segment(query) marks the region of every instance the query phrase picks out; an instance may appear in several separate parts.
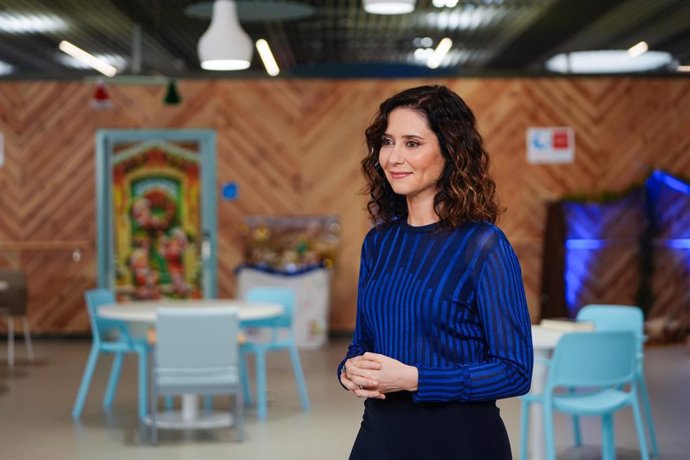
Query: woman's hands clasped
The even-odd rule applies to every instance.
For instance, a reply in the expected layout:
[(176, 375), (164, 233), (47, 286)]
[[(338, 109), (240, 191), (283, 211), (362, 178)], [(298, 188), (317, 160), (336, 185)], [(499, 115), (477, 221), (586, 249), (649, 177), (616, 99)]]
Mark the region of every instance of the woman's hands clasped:
[(398, 391), (416, 391), (418, 383), (418, 371), (416, 367), (407, 365), (395, 359), (379, 354), (367, 352), (363, 355), (348, 359), (343, 367), (340, 377), (341, 383), (350, 391), (359, 397), (385, 399), (385, 394)]

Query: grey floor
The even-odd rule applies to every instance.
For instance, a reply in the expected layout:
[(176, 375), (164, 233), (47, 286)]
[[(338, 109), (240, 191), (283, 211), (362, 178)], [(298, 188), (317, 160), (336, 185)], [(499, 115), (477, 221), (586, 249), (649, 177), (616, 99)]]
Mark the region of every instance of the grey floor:
[[(146, 432), (136, 421), (136, 357), (127, 357), (113, 410), (107, 414), (102, 408), (101, 401), (111, 361), (106, 356), (99, 364), (81, 421), (75, 424), (69, 416), (90, 345), (89, 341), (35, 340), (37, 362), (26, 363), (22, 342), (17, 343), (18, 364), (13, 371), (5, 365), (6, 345), (0, 345), (0, 456), (3, 460), (83, 459), (346, 459), (361, 420), (362, 402), (340, 389), (335, 379), (335, 367), (347, 345), (347, 340), (335, 340), (322, 349), (303, 351), (301, 355), (313, 407), (308, 413), (300, 410), (287, 354), (278, 351), (269, 357), (269, 407), (268, 422), (258, 422), (252, 409), (247, 416), (247, 439), (242, 443), (234, 443), (234, 434), (228, 429), (209, 431), (161, 431), (161, 442), (157, 447), (146, 444)], [(690, 350), (685, 345), (650, 348), (647, 352), (647, 376), (661, 451), (662, 459), (689, 459), (690, 454)], [(556, 434), (559, 459), (599, 459), (600, 426), (597, 419), (583, 419), (583, 433), (586, 446), (572, 448), (569, 419), (558, 417)], [(624, 411), (615, 418), (618, 459), (640, 458), (629, 409)], [(510, 399), (499, 402), (516, 457), (519, 446), (519, 399)], [(216, 402), (220, 409), (228, 406), (229, 401), (221, 399)]]

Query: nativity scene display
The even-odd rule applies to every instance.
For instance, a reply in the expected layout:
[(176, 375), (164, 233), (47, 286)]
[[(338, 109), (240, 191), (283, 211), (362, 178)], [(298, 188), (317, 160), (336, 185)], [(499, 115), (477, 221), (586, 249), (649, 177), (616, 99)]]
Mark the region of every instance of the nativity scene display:
[(114, 238), (116, 264), (115, 283), (118, 300), (148, 300), (164, 298), (202, 298), (202, 283), (200, 193), (200, 161), (198, 150), (192, 145), (180, 145), (169, 142), (146, 142), (123, 146), (115, 151), (112, 163), (113, 184)]

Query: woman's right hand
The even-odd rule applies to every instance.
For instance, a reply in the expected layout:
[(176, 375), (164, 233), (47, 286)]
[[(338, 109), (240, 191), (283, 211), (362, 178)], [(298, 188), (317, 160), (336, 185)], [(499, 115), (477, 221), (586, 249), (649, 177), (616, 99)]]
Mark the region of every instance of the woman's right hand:
[(364, 377), (360, 374), (362, 370), (376, 370), (380, 369), (381, 365), (374, 361), (365, 359), (361, 356), (357, 356), (347, 360), (342, 369), (340, 376), (341, 383), (352, 393), (361, 398), (372, 398), (385, 399), (385, 395), (375, 390), (368, 389), (378, 387), (378, 382)]

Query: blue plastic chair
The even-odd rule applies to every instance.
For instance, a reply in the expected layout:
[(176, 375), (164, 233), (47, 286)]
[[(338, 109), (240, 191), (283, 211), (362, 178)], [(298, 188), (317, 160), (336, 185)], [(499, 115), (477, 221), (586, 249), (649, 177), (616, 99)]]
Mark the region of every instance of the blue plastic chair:
[[(553, 415), (554, 411), (580, 416), (593, 415), (602, 417), (602, 459), (613, 460), (615, 456), (615, 448), (613, 416), (616, 411), (628, 406), (632, 408), (642, 459), (649, 459), (637, 395), (636, 375), (637, 357), (637, 339), (634, 333), (627, 331), (598, 332), (570, 333), (566, 334), (559, 340), (550, 363), (544, 391), (541, 395), (529, 394), (522, 397), (521, 420), (521, 442), (520, 459), (527, 459), (528, 418), (530, 403), (540, 402), (543, 407), (544, 430), (547, 460), (555, 460), (554, 420)], [(560, 388), (565, 390), (572, 388), (585, 388), (584, 392), (554, 391)], [(628, 391), (623, 390), (625, 384), (630, 386)]]
[[(266, 341), (256, 341), (248, 340), (241, 345), (241, 370), (243, 389), (245, 399), (248, 403), (252, 402), (249, 386), (246, 355), (255, 353), (256, 359), (256, 378), (257, 416), (259, 420), (265, 420), (267, 416), (267, 389), (266, 366), (266, 353), (270, 351), (288, 349), (291, 359), (299, 396), (303, 410), (308, 410), (310, 406), (307, 389), (293, 332), (292, 327), (296, 301), (294, 290), (290, 288), (274, 287), (256, 287), (247, 292), (244, 300), (271, 303), (276, 303), (283, 306), (283, 313), (276, 318), (243, 322), (243, 327), (260, 328), (268, 328), (271, 332), (271, 338)], [(284, 337), (279, 337), (282, 331)]]
[(114, 304), (116, 300), (113, 292), (107, 289), (95, 289), (85, 292), (85, 298), (93, 337), (92, 346), (71, 415), (75, 420), (80, 418), (100, 352), (115, 354), (103, 402), (104, 408), (111, 408), (113, 402), (121, 371), (124, 353), (137, 353), (139, 357), (138, 398), (138, 417), (143, 420), (147, 413), (147, 388), (148, 356), (149, 346), (145, 339), (133, 338), (126, 323), (120, 321), (105, 319), (99, 316), (97, 307), (108, 304)]
[[(157, 443), (157, 403), (158, 395), (176, 395), (192, 393), (211, 395), (218, 394), (230, 394), (235, 396), (234, 424), (239, 442), (244, 439), (244, 424), (242, 394), (239, 367), (239, 349), (237, 338), (239, 323), (237, 310), (233, 308), (160, 308), (157, 312), (157, 343), (155, 351), (152, 381), (151, 406), (152, 442)], [(204, 423), (193, 428), (206, 427)]]
[[(637, 306), (591, 304), (584, 307), (578, 311), (577, 321), (588, 321), (593, 322), (597, 331), (630, 331), (634, 333), (637, 339), (637, 356), (636, 377), (645, 417), (653, 456), (658, 456), (658, 448), (647, 387), (644, 376), (644, 316), (642, 310)], [(581, 445), (581, 437), (578, 420), (574, 419), (575, 439), (576, 445)]]

